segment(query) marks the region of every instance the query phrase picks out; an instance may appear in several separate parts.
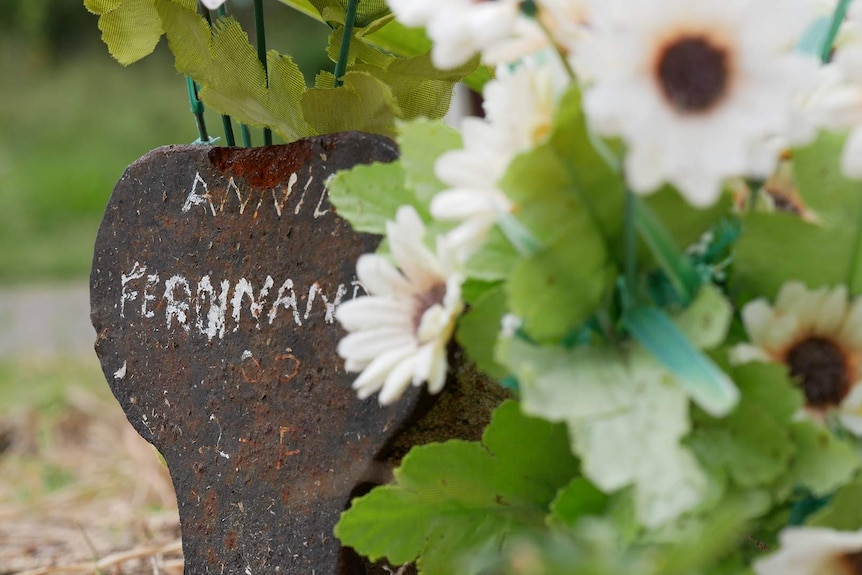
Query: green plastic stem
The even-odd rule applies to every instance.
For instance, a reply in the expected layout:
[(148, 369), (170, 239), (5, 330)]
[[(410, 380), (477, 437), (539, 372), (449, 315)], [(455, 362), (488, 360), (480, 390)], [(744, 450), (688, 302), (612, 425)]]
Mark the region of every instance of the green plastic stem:
[(336, 87), (343, 85), (342, 78), (346, 71), (347, 63), (349, 56), (350, 43), (351, 43), (359, 0), (349, 0), (346, 13), (345, 22), (338, 59), (334, 71)]
[(195, 118), (200, 142), (205, 143), (209, 141), (204, 115), (204, 105), (198, 97), (198, 89), (197, 85), (190, 77), (186, 77), (190, 106), (191, 111)]
[(851, 1), (852, 0), (840, 0), (834, 11), (829, 32), (823, 44), (820, 57), (823, 63), (827, 63), (831, 58), (832, 51), (834, 42), (841, 25), (844, 20)]
[(635, 198), (633, 193), (630, 189), (626, 188), (625, 192), (624, 211), (624, 275), (626, 284), (625, 288), (628, 294), (628, 301), (632, 302), (636, 301), (636, 293), (637, 276), (636, 269), (637, 251), (635, 213)]
[[(268, 75), (264, 18), (262, 0), (254, 0), (254, 13), (257, 49), (259, 59), (264, 69), (265, 74), (267, 78), (267, 87), (269, 86), (268, 79)], [(270, 128), (264, 128), (263, 133), (264, 141), (264, 145), (272, 145), (272, 133)]]

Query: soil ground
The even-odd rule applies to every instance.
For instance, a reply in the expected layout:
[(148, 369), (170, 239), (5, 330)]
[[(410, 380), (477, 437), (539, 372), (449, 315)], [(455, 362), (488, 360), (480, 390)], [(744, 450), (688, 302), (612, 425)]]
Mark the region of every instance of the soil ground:
[(132, 429), (106, 385), (91, 345), (95, 337), (89, 322), (87, 287), (83, 284), (54, 287), (0, 289), (0, 575), (98, 574), (103, 575), (181, 575), (182, 557), (177, 510), (169, 475), (154, 449)]

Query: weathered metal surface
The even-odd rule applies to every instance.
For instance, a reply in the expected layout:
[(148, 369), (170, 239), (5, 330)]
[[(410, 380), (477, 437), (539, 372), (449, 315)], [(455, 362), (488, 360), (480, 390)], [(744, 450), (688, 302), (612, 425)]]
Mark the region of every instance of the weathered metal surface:
[(178, 498), (187, 574), (329, 574), (362, 572), (331, 534), (340, 512), (348, 506), (351, 491), (366, 482), (376, 482), (380, 465), (374, 461), (414, 410), (420, 393), (413, 388), (399, 404), (381, 410), (374, 399), (358, 402), (334, 349), (343, 334), (331, 316), (336, 305), (363, 292), (354, 277), (356, 257), (375, 248), (378, 238), (353, 232), (334, 212), (326, 198), (324, 183), (333, 172), (356, 164), (395, 159), (395, 145), (383, 138), (353, 132), (309, 139), (288, 145), (246, 150), (189, 146), (159, 148), (129, 167), (115, 188), (97, 238), (91, 281), (92, 320), (97, 333), (96, 347), (105, 376), (133, 426), (166, 457)]

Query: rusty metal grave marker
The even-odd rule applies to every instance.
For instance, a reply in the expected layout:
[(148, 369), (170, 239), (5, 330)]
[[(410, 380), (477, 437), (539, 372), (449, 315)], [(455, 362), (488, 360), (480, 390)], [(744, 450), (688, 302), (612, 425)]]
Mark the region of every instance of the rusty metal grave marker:
[(116, 186), (98, 234), (91, 278), (92, 320), (97, 333), (96, 347), (107, 381), (135, 429), (159, 450), (167, 461), (178, 498), (187, 575), (208, 574), (250, 575), (355, 573), (331, 531), (357, 485), (361, 485), (384, 447), (404, 425), (420, 398), (415, 387), (397, 405), (381, 410), (374, 399), (358, 402), (334, 350), (342, 334), (332, 315), (337, 304), (362, 293), (354, 275), (356, 257), (376, 247), (376, 237), (356, 233), (335, 214), (326, 197), (325, 182), (334, 172), (357, 164), (394, 160), (398, 152), (388, 139), (357, 133), (345, 133), (306, 139), (289, 145), (250, 149), (179, 146), (156, 149), (129, 167)]

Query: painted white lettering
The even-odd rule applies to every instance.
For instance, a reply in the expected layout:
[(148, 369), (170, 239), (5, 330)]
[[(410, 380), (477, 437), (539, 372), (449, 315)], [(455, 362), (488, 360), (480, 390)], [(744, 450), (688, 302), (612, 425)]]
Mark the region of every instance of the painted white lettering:
[[(209, 203), (213, 216), (215, 216), (215, 209), (212, 203), (210, 194), (206, 183), (199, 173), (196, 173), (193, 185), (182, 208), (183, 213), (189, 212), (193, 206), (205, 203)], [(200, 195), (197, 191), (198, 184), (202, 185), (204, 190), (204, 194)]]
[[(227, 300), (230, 283), (227, 279), (220, 283), (221, 291), (217, 297), (209, 275), (204, 275), (198, 283), (195, 308), (197, 317), (196, 326), (199, 332), (207, 336), (210, 341), (218, 334), (220, 340), (224, 337), (226, 320)], [(203, 303), (209, 299), (209, 308), (206, 314), (203, 313)]]
[(297, 300), (292, 279), (287, 279), (279, 289), (277, 298), (273, 303), (269, 315), (269, 324), (272, 324), (277, 314), (280, 306), (292, 310), (293, 317), (297, 326), (302, 326), (302, 322), (300, 316), (297, 305)]
[[(170, 329), (174, 316), (185, 331), (189, 331), (188, 318), (188, 314), (190, 306), (191, 292), (189, 284), (185, 277), (178, 275), (174, 275), (164, 283), (166, 287), (164, 297), (166, 301), (166, 321), (168, 329)], [(177, 287), (181, 287), (182, 291), (185, 295), (185, 299), (176, 299), (175, 294)]]
[(151, 291), (159, 282), (159, 278), (158, 274), (149, 274), (147, 279), (142, 296), (141, 313), (143, 317), (150, 318), (154, 317), (155, 313), (153, 310), (148, 309), (148, 302), (156, 300), (156, 296)]
[(335, 176), (335, 174), (330, 174), (324, 182), (323, 189), (314, 212), (313, 217), (316, 219), (330, 212), (330, 208), (327, 208), (321, 211), (321, 207), (327, 195), (328, 187), (329, 184)]
[(244, 277), (239, 280), (234, 288), (234, 294), (232, 300), (232, 316), (236, 324), (234, 331), (238, 331), (241, 312), (242, 302), (244, 296), (248, 296), (250, 302), (250, 311), (252, 315), (257, 321), (256, 327), (260, 329), (260, 314), (263, 308), (265, 301), (270, 289), (274, 284), (272, 277), (268, 275), (263, 286), (260, 291), (257, 299), (255, 300), (253, 286)]
[(347, 291), (343, 283), (338, 285), (334, 299), (330, 301), (329, 297), (325, 294), (319, 284), (316, 281), (309, 290), (307, 304), (304, 319), (308, 319), (312, 311), (315, 299), (318, 293), (324, 304), (325, 315), (324, 316), (326, 323), (333, 323), (335, 310), (342, 300)]
[(280, 201), (276, 195), (276, 191), (274, 188), (272, 191), (274, 203), (278, 216), (281, 217), (284, 206), (289, 199), (294, 187), (298, 180), (298, 175), (294, 171), (289, 178), (287, 188), (282, 190)]
[(139, 279), (145, 275), (147, 268), (136, 261), (128, 274), (121, 274), (120, 316), (124, 317), (125, 301), (134, 301), (138, 297), (138, 292), (133, 290), (127, 291), (127, 284), (133, 280)]
[(300, 213), (304, 200), (306, 193), (313, 180), (313, 176), (309, 176), (308, 180), (303, 188), (303, 192), (302, 193), (293, 214), (297, 215)]

